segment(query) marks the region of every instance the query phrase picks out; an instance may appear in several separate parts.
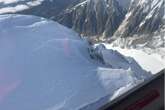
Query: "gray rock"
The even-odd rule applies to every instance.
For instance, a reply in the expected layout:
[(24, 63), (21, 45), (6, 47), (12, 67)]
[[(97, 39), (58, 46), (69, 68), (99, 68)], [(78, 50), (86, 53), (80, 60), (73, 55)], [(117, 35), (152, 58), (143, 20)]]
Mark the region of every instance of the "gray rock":
[(88, 1), (84, 1), (81, 3), (67, 10), (60, 15), (58, 21), (62, 24), (74, 29), (75, 30), (81, 34), (85, 35), (86, 36), (98, 36), (105, 35), (105, 37), (108, 37), (113, 35), (113, 34), (117, 29), (120, 24), (124, 18), (126, 10), (123, 9), (116, 0), (106, 0), (108, 1), (100, 0), (90, 0)]

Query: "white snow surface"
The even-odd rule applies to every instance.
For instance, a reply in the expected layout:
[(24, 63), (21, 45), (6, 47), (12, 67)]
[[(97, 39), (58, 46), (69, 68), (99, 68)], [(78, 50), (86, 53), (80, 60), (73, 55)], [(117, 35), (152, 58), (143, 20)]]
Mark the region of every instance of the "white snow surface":
[[(135, 66), (135, 68), (129, 67), (127, 62), (128, 68), (120, 67), (122, 68), (112, 68), (105, 66), (99, 62), (95, 62), (90, 59), (87, 49), (88, 45), (87, 43), (79, 38), (78, 34), (71, 30), (66, 28), (55, 22), (47, 20), (46, 19), (33, 16), (19, 15), (0, 15), (0, 84), (0, 110), (77, 110), (82, 107), (89, 104), (99, 100), (99, 99), (108, 95), (115, 97), (122, 93), (121, 90), (126, 90), (136, 85), (139, 80), (136, 76), (138, 72), (142, 71), (144, 77), (147, 72), (137, 66), (140, 70), (136, 70), (137, 63), (129, 64)], [(140, 80), (145, 80), (140, 77)], [(102, 105), (98, 105), (99, 108)], [(106, 102), (110, 100), (104, 101)]]
[(138, 49), (134, 48), (130, 49), (126, 48), (122, 48), (118, 46), (115, 46), (114, 48), (113, 44), (103, 44), (105, 45), (107, 49), (112, 49), (117, 51), (126, 56), (129, 56), (135, 59), (138, 64), (140, 64), (140, 65), (144, 70), (149, 71), (153, 74), (155, 74), (164, 69), (165, 69), (165, 48), (159, 48), (154, 50), (147, 48), (143, 47), (145, 48)]
[(41, 4), (43, 4), (41, 3), (45, 0), (0, 0), (0, 14), (10, 13), (14, 13), (29, 9), (35, 6), (37, 6)]

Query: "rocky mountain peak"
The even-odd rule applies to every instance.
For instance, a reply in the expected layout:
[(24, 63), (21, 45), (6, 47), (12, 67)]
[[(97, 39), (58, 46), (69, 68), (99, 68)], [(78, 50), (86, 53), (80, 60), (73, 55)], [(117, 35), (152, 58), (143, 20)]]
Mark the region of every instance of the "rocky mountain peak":
[(72, 28), (81, 34), (85, 35), (86, 36), (112, 36), (115, 31), (118, 27), (122, 21), (125, 15), (126, 11), (119, 3), (118, 1), (114, 0), (85, 0), (71, 8), (64, 12), (58, 17), (58, 21), (62, 24), (63, 24), (71, 28)]
[(126, 37), (131, 36), (135, 34), (145, 34), (154, 32), (160, 28), (162, 24), (163, 25), (164, 25), (163, 21), (164, 11), (165, 6), (164, 5), (164, 0), (136, 0), (132, 1), (130, 8), (128, 12), (125, 17), (125, 18), (122, 23), (119, 27), (117, 31), (116, 31), (114, 36), (121, 37)]

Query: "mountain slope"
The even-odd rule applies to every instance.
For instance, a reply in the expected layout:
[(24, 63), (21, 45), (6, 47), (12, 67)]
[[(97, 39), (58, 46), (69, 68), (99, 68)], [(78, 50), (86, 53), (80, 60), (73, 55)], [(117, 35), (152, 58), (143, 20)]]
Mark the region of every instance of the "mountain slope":
[(114, 36), (121, 37), (126, 37), (131, 36), (135, 34), (149, 34), (156, 31), (161, 28), (164, 24), (164, 18), (165, 14), (164, 9), (165, 9), (164, 2), (165, 4), (164, 0), (134, 0), (130, 6), (130, 8), (123, 22), (115, 33)]
[[(124, 1), (118, 0), (83, 0), (83, 1), (72, 7), (68, 9), (63, 12), (57, 17), (57, 21), (58, 21), (62, 24), (74, 29), (75, 30), (79, 33), (85, 36), (89, 37), (93, 36), (96, 41), (98, 39), (94, 37), (98, 37), (99, 40), (108, 41), (112, 42), (112, 41), (116, 39), (121, 38), (131, 37), (136, 39), (135, 35), (136, 36), (140, 36), (140, 38), (146, 39), (145, 42), (146, 42), (151, 39), (155, 39), (153, 36), (155, 35), (154, 32), (159, 33), (161, 34), (164, 26), (165, 19), (165, 15), (164, 8), (165, 10), (164, 0), (128, 0)], [(147, 38), (143, 36), (150, 36), (152, 37)], [(106, 39), (101, 39), (104, 38)]]
[(55, 20), (64, 25), (77, 31), (78, 33), (84, 35), (82, 36), (94, 37), (94, 40), (106, 40), (104, 38), (112, 38), (112, 39), (135, 36), (136, 34), (144, 36), (145, 35), (152, 36), (153, 32), (161, 30), (164, 25), (165, 19), (165, 15), (164, 8), (165, 10), (164, 0), (33, 0), (35, 1), (29, 0), (13, 0), (15, 1), (7, 0), (0, 0), (0, 14), (11, 13), (29, 14), (34, 15), (40, 16), (51, 19)]
[(0, 0), (0, 14), (13, 13), (26, 14), (39, 16), (51, 19), (55, 19), (55, 18), (60, 12), (68, 7), (68, 6), (73, 5), (78, 1), (80, 0)]
[(102, 36), (100, 35), (108, 36), (112, 36), (122, 21), (125, 15), (126, 10), (121, 6), (119, 5), (118, 1), (114, 0), (106, 0), (108, 1), (102, 0), (84, 0), (84, 1), (76, 5), (60, 14), (58, 18), (60, 23), (69, 27), (86, 36)]
[[(144, 70), (135, 62), (130, 63), (126, 60), (120, 60), (125, 64), (127, 64), (126, 67), (118, 67), (116, 63), (113, 68), (102, 64), (94, 60), (90, 59), (89, 54), (87, 50), (88, 46), (88, 43), (79, 38), (78, 34), (71, 30), (55, 22), (41, 18), (33, 16), (17, 15), (0, 15), (0, 84), (0, 109), (3, 110), (76, 110), (84, 106), (94, 102), (107, 95), (112, 96), (119, 89), (124, 87), (126, 90), (133, 87), (150, 76), (150, 74)], [(114, 53), (110, 50), (108, 54), (113, 57), (117, 56), (118, 60), (123, 58), (124, 56), (118, 53)], [(110, 100), (107, 99), (106, 101), (99, 105), (97, 105), (98, 107)], [(133, 65), (138, 68), (138, 72), (134, 67), (132, 68)], [(143, 75), (136, 76), (139, 72)]]

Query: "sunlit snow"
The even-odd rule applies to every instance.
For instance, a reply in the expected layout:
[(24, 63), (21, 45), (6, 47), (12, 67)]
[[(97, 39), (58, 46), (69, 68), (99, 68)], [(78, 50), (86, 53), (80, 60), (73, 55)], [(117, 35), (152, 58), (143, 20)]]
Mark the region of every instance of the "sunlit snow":
[[(111, 58), (105, 57), (103, 58), (108, 58), (106, 63), (110, 65), (106, 65), (99, 62), (91, 59), (88, 50), (89, 46), (87, 42), (82, 40), (74, 31), (66, 28), (55, 22), (41, 18), (33, 16), (17, 15), (1, 15), (0, 18), (0, 88), (0, 110), (70, 110), (76, 110), (82, 107), (99, 100), (101, 98), (106, 96), (110, 96), (106, 101), (98, 106), (99, 107), (109, 101), (110, 99), (115, 97), (122, 93), (121, 90), (126, 90), (133, 87), (137, 84), (145, 79), (150, 76), (149, 73), (144, 70), (131, 58), (127, 58), (122, 55), (119, 53), (114, 53), (114, 51), (108, 51), (110, 56), (113, 57), (113, 62), (123, 62), (126, 66), (111, 63)], [(124, 59), (120, 61), (120, 57), (122, 59), (124, 57)]]

